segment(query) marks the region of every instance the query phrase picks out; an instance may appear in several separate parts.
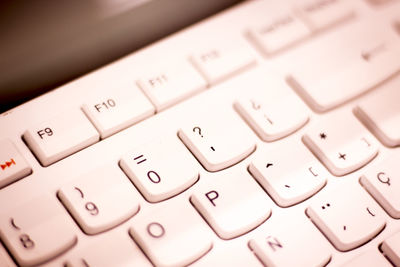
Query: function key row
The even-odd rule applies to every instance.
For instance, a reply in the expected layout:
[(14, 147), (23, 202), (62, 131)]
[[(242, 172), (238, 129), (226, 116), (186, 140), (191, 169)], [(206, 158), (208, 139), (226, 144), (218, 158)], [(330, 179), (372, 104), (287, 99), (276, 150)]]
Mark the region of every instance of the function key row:
[(142, 76), (132, 88), (117, 88), (111, 91), (104, 91), (86, 100), (82, 106), (82, 110), (73, 110), (57, 115), (27, 129), (23, 135), (24, 140), (43, 166), (48, 166), (80, 150), (114, 134), (159, 112), (207, 88), (206, 87), (237, 73), (254, 64), (255, 59), (250, 50), (243, 48), (232, 49), (214, 48), (192, 56), (190, 61), (183, 60), (174, 63), (174, 67), (169, 66), (164, 68), (160, 65), (158, 69), (150, 71)]

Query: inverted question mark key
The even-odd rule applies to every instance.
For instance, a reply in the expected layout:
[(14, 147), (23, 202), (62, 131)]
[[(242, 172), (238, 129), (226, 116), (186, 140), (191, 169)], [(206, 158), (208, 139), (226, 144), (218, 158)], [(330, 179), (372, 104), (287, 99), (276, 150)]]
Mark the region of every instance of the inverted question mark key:
[(203, 167), (209, 171), (218, 171), (231, 166), (241, 161), (253, 152), (256, 147), (254, 139), (254, 134), (238, 119), (233, 118), (228, 121), (225, 117), (220, 120), (216, 119), (187, 124), (179, 130), (178, 135), (186, 146), (203, 166)]

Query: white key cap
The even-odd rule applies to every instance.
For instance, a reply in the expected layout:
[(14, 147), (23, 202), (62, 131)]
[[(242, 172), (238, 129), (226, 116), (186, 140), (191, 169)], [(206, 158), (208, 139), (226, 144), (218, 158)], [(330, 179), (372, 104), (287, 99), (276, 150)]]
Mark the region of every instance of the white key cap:
[(164, 200), (180, 193), (195, 183), (199, 177), (199, 168), (201, 168), (192, 156), (176, 136), (169, 136), (143, 145), (134, 149), (123, 157), (120, 162), (120, 166), (146, 199), (150, 202), (156, 202)]
[[(341, 176), (356, 170), (362, 167), (374, 158), (378, 152), (378, 146), (373, 138), (350, 113), (346, 118), (342, 116), (342, 118), (334, 117), (312, 126), (303, 138), (304, 142), (308, 147), (324, 164), (330, 171), (333, 175)], [(339, 122), (332, 125), (332, 120)]]
[(360, 179), (360, 182), (365, 188), (385, 210), (389, 215), (396, 219), (400, 219), (400, 201), (399, 197), (400, 187), (400, 182), (398, 179), (399, 166), (398, 162), (398, 158), (394, 158), (383, 162), (368, 169), (365, 173)]
[(140, 89), (133, 85), (132, 88), (122, 88), (114, 90), (106, 95), (106, 94), (94, 97), (86, 102), (82, 108), (85, 113), (100, 133), (102, 139), (107, 137), (131, 125), (152, 115), (155, 111), (154, 107), (144, 94), (140, 90)]
[(303, 19), (305, 19), (308, 24), (311, 28), (315, 30), (319, 30), (341, 22), (350, 18), (355, 15), (354, 9), (350, 1), (342, 0), (304, 0), (300, 1), (300, 3), (296, 0), (296, 7), (299, 11)]
[(325, 266), (329, 261), (331, 257), (331, 247), (329, 243), (315, 227), (304, 216), (293, 220), (289, 218), (287, 220), (281, 219), (281, 222), (286, 222), (278, 227), (270, 229), (263, 234), (259, 234), (249, 242), (249, 247), (266, 266)]
[(398, 102), (400, 98), (400, 91), (399, 89), (400, 83), (396, 84), (378, 92), (361, 101), (359, 105), (355, 108), (355, 113), (371, 131), (384, 145), (392, 147), (400, 145), (400, 106)]
[(204, 114), (200, 119), (193, 118), (193, 123), (188, 123), (181, 128), (178, 133), (179, 137), (196, 157), (206, 170), (211, 171), (218, 171), (233, 165), (244, 159), (255, 150), (256, 146), (250, 129), (234, 114), (227, 113), (225, 116), (216, 113), (212, 116)]
[(203, 49), (205, 50), (191, 56), (191, 60), (195, 66), (201, 73), (205, 78), (210, 86), (230, 76), (234, 75), (255, 63), (255, 59), (254, 56), (249, 49), (245, 47), (230, 48), (222, 47), (217, 48)]
[(360, 255), (341, 266), (342, 267), (362, 267), (371, 266), (388, 267), (392, 267), (392, 266), (379, 251), (378, 249), (374, 250), (369, 250)]
[(212, 246), (212, 232), (190, 204), (190, 203), (181, 202), (175, 203), (171, 206), (159, 206), (155, 209), (142, 212), (134, 218), (130, 232), (131, 235), (150, 259), (155, 266), (183, 266), (193, 262), (208, 252)]
[(155, 106), (157, 111), (158, 112), (175, 104), (186, 98), (187, 98), (206, 88), (206, 82), (188, 61), (180, 61), (178, 62), (171, 63), (172, 65), (164, 67), (154, 67), (154, 70), (149, 71), (149, 73), (145, 75), (138, 81), (138, 85), (142, 88), (144, 92)]
[(243, 234), (255, 228), (267, 219), (271, 213), (271, 203), (265, 193), (254, 181), (248, 173), (244, 171), (226, 173), (202, 187), (197, 189), (190, 199), (196, 208), (219, 236), (224, 239), (230, 239)]
[(30, 266), (42, 263), (64, 252), (73, 246), (77, 241), (75, 234), (76, 229), (72, 221), (67, 214), (57, 202), (56, 197), (43, 196), (30, 201), (29, 202), (10, 211), (4, 212), (0, 217), (0, 236), (18, 263), (24, 266)]
[(107, 234), (97, 236), (96, 239), (92, 239), (90, 243), (82, 247), (82, 246), (69, 255), (63, 267), (87, 267), (89, 266), (94, 267), (127, 266), (141, 266), (150, 267), (152, 266), (148, 259), (144, 255), (125, 231), (115, 231)]
[(199, 267), (218, 266), (241, 267), (245, 266), (258, 267), (263, 267), (262, 263), (258, 260), (250, 250), (245, 248), (245, 243), (232, 241), (233, 242), (219, 242), (219, 244), (215, 244), (212, 249), (206, 255), (190, 265), (190, 267)]
[(75, 110), (71, 110), (29, 128), (24, 134), (24, 138), (31, 150), (32, 150), (43, 166), (47, 166), (84, 148), (98, 141), (99, 139), (99, 134), (80, 109)]
[[(306, 50), (299, 51), (300, 56), (297, 58), (291, 58), (288, 63), (295, 62), (289, 71), (291, 73), (288, 78), (289, 83), (308, 103), (313, 109), (322, 112), (333, 108), (351, 99), (383, 82), (395, 73), (400, 70), (400, 49), (400, 43), (398, 38), (392, 29), (388, 27), (388, 30), (381, 30), (384, 25), (380, 26), (371, 22), (362, 21), (363, 23), (352, 24), (341, 31), (335, 32), (337, 35), (329, 35), (319, 42), (316, 42), (314, 46), (310, 45)], [(348, 40), (344, 43), (337, 42), (338, 38), (342, 40)], [(306, 66), (322, 66), (318, 68)], [(324, 51), (323, 55), (317, 51)], [(364, 30), (368, 27), (368, 31)], [(350, 47), (348, 43), (352, 44)]]
[(25, 176), (29, 175), (32, 171), (31, 167), (28, 164), (11, 141), (7, 139), (2, 139), (0, 142), (0, 188), (1, 188)]
[(253, 27), (249, 32), (249, 36), (258, 48), (267, 56), (278, 52), (309, 36), (311, 32), (309, 28), (297, 17), (293, 14), (288, 12), (281, 12), (280, 14), (276, 14), (272, 17), (268, 16), (265, 17), (266, 20), (260, 25)]
[[(298, 142), (289, 144), (274, 151), (267, 151), (259, 154), (254, 158), (249, 167), (249, 171), (268, 193), (279, 206), (284, 207), (290, 206), (298, 203), (310, 197), (319, 191), (326, 183), (327, 177), (330, 176), (328, 172), (308, 150), (305, 146)], [(290, 159), (296, 159), (295, 161)]]
[(86, 174), (69, 184), (61, 188), (58, 192), (58, 196), (66, 208), (78, 223), (84, 232), (88, 234), (96, 234), (112, 228), (128, 219), (138, 212), (139, 208), (139, 195), (134, 187), (129, 180), (117, 166), (106, 166)]
[(400, 232), (398, 232), (393, 235), (385, 240), (382, 244), (381, 248), (383, 252), (391, 261), (395, 266), (400, 266)]
[(381, 209), (365, 191), (357, 184), (352, 184), (349, 186), (343, 186), (335, 191), (331, 191), (331, 195), (326, 195), (313, 203), (306, 211), (307, 214), (316, 225), (339, 251), (348, 251), (364, 244), (369, 241), (381, 232), (386, 223)]
[(287, 99), (279, 101), (279, 100), (272, 103), (267, 99), (259, 99), (251, 98), (249, 99), (236, 101), (234, 105), (240, 114), (252, 128), (263, 141), (273, 141), (286, 136), (294, 132), (304, 125), (308, 120), (308, 113), (304, 106), (300, 101), (300, 100), (294, 97), (288, 97)]
[(0, 266), (9, 267), (17, 267), (17, 266), (14, 262), (10, 256), (10, 255), (4, 247), (3, 245), (0, 245)]

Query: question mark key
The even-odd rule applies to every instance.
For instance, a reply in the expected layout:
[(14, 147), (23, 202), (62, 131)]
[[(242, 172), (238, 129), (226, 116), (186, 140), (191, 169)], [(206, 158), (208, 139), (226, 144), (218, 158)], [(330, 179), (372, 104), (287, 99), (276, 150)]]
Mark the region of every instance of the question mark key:
[(233, 124), (226, 123), (226, 119), (223, 122), (213, 121), (213, 123), (205, 123), (193, 125), (189, 125), (180, 129), (178, 132), (178, 136), (185, 145), (203, 166), (207, 171), (218, 171), (231, 166), (241, 161), (253, 152), (256, 146), (253, 140), (251, 130), (245, 127), (236, 126)]

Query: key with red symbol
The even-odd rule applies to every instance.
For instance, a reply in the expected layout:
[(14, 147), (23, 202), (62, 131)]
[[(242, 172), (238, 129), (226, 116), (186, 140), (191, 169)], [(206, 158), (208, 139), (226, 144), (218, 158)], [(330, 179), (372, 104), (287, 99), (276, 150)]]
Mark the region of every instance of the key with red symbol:
[(2, 139), (0, 142), (0, 188), (1, 188), (21, 178), (30, 174), (32, 172), (31, 168), (12, 142), (7, 139)]

